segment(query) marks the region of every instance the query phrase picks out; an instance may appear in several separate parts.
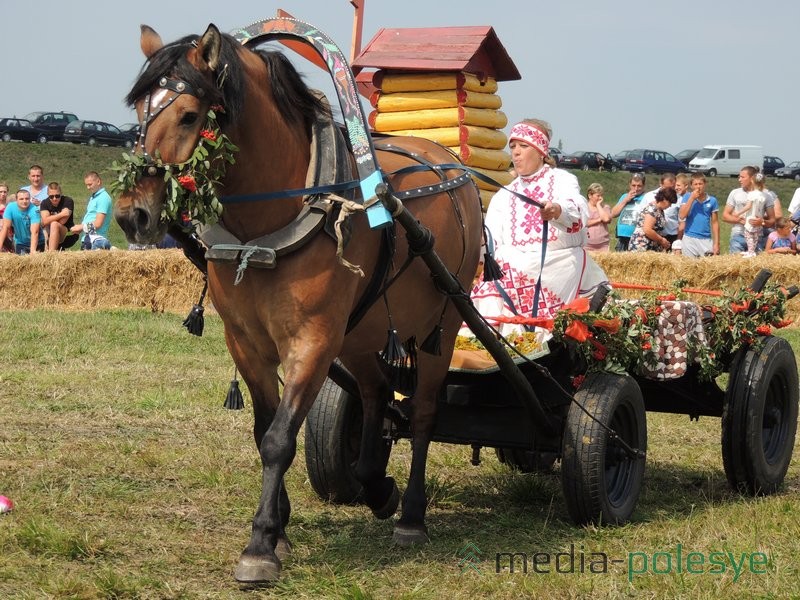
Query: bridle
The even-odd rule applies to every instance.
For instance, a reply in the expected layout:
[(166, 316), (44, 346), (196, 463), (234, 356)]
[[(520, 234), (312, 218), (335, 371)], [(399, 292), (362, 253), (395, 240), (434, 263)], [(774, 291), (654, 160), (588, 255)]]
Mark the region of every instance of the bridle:
[(142, 118), (140, 124), (140, 131), (137, 138), (137, 144), (145, 161), (146, 175), (157, 175), (163, 168), (156, 167), (154, 159), (147, 152), (145, 146), (148, 125), (154, 121), (161, 113), (183, 94), (187, 94), (202, 100), (206, 94), (204, 88), (196, 88), (185, 80), (163, 76), (158, 80), (158, 89), (168, 90), (172, 92), (164, 101), (156, 105), (152, 105), (152, 92), (148, 91), (145, 97)]

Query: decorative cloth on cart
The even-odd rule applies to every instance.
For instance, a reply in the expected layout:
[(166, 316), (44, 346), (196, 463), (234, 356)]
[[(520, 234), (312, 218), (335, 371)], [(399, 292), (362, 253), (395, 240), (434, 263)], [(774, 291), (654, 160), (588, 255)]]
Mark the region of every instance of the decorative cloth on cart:
[(657, 364), (650, 368), (643, 368), (642, 376), (658, 380), (664, 380), (680, 378), (686, 373), (689, 361), (694, 358), (690, 355), (689, 341), (692, 340), (692, 344), (708, 344), (702, 322), (702, 309), (697, 303), (683, 301), (662, 301), (657, 327), (652, 333), (652, 349), (657, 358)]

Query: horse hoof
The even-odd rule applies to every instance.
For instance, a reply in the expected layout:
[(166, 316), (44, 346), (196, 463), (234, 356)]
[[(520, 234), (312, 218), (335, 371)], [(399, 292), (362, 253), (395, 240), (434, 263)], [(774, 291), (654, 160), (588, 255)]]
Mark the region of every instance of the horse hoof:
[(394, 543), (402, 547), (410, 547), (417, 545), (425, 544), (430, 541), (428, 536), (427, 529), (424, 525), (414, 526), (403, 525), (398, 523), (394, 526), (393, 537)]
[(385, 504), (381, 507), (376, 509), (372, 509), (373, 515), (378, 519), (384, 520), (389, 518), (395, 514), (399, 505), (400, 499), (400, 494), (397, 485), (393, 478), (387, 478), (389, 481), (392, 487), (390, 494)]
[(279, 560), (282, 562), (291, 556), (292, 551), (292, 547), (290, 541), (285, 537), (280, 537), (277, 541), (275, 549), (275, 553)]
[(282, 566), (279, 559), (272, 559), (266, 556), (256, 556), (242, 555), (240, 558), (234, 573), (236, 581), (247, 584), (256, 584), (274, 581), (279, 578)]

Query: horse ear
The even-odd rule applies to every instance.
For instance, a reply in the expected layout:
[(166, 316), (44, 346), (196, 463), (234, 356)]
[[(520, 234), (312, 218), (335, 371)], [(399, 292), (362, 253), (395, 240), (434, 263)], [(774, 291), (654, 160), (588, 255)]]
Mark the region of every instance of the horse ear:
[(208, 26), (206, 31), (199, 40), (197, 48), (200, 55), (212, 71), (216, 70), (219, 63), (221, 50), (222, 38), (221, 34), (218, 28), (213, 23)]
[(163, 47), (163, 41), (157, 32), (147, 25), (142, 24), (140, 27), (141, 31), (140, 45), (145, 57), (149, 59), (152, 55)]

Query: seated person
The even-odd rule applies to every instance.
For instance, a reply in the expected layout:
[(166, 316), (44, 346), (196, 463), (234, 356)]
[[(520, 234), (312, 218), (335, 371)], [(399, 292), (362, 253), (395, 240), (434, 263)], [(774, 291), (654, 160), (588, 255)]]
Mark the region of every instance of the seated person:
[[(506, 188), (540, 203), (541, 207), (529, 203), (505, 189), (499, 190), (492, 199), (486, 215), (485, 224), (491, 236), (496, 260), (505, 274), (501, 281), (485, 281), (481, 278), (472, 292), (472, 299), (479, 313), (488, 318), (495, 316), (552, 316), (564, 305), (579, 297), (591, 297), (600, 285), (608, 285), (607, 276), (588, 254), (584, 246), (587, 239), (586, 229), (589, 211), (586, 200), (581, 194), (577, 178), (564, 170), (553, 168), (548, 152), (551, 130), (547, 123), (539, 120), (526, 120), (512, 127), (509, 145), (517, 177)], [(520, 332), (523, 326), (502, 323), (498, 330), (505, 336)], [(541, 284), (538, 305), (534, 306), (535, 288), (541, 275)], [(544, 237), (545, 223), (547, 227), (546, 244)]]

